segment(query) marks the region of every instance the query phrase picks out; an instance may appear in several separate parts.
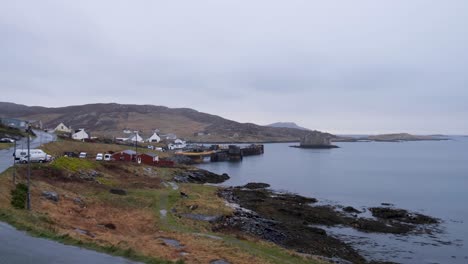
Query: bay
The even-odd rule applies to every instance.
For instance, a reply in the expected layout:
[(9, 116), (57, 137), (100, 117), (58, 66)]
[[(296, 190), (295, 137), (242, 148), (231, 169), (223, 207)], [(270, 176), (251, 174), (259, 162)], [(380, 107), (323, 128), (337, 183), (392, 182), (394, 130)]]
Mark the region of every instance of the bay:
[(468, 188), (468, 137), (454, 137), (448, 141), (384, 142), (338, 143), (339, 149), (304, 149), (290, 148), (291, 143), (265, 144), (265, 155), (247, 157), (241, 162), (235, 163), (231, 162), (209, 163), (201, 164), (200, 167), (217, 173), (228, 173), (231, 178), (222, 185), (237, 186), (252, 182), (265, 182), (270, 184), (272, 189), (297, 193), (305, 196), (317, 198), (324, 203), (333, 204), (350, 205), (358, 208), (374, 206), (378, 206), (382, 203), (390, 203), (398, 207), (427, 214), (442, 219), (441, 232), (435, 236), (400, 236), (362, 233), (344, 228), (330, 228), (326, 230), (354, 245), (361, 253), (371, 259), (390, 260), (402, 263), (468, 263), (468, 257)]

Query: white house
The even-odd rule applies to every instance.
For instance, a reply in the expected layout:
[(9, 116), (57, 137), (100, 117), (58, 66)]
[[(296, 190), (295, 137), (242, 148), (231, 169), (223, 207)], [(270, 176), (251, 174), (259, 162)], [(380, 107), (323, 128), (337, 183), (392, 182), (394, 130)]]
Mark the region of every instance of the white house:
[(137, 133), (132, 135), (125, 141), (130, 142), (134, 142), (136, 141), (140, 143), (145, 141), (144, 140), (138, 133)]
[(186, 142), (180, 139), (177, 139), (173, 142), (176, 144), (186, 144)]
[(168, 144), (168, 146), (169, 150), (173, 150), (182, 149), (186, 147), (187, 146), (185, 141), (184, 141), (180, 139), (176, 139), (173, 143)]
[(158, 136), (157, 132), (154, 132), (153, 135), (146, 140), (148, 142), (154, 142), (159, 143), (161, 140), (160, 136)]
[(72, 132), (71, 128), (67, 127), (64, 123), (60, 123), (54, 130), (56, 132), (61, 132), (70, 133)]
[(79, 140), (89, 139), (89, 134), (83, 129), (79, 129), (74, 131), (76, 132), (72, 134), (72, 139)]

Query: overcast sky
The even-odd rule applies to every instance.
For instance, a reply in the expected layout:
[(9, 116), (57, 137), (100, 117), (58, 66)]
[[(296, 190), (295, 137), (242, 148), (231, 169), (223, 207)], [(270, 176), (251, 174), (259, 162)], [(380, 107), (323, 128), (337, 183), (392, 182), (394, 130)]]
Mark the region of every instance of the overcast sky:
[(293, 121), (305, 127), (339, 133), (411, 132), (416, 133), (468, 133), (468, 0), (367, 0), (285, 1), (265, 0), (129, 1), (62, 1), (14, 1), (0, 0), (0, 100), (30, 105), (59, 106), (104, 102), (165, 105), (171, 107), (187, 107), (239, 121), (263, 124), (279, 121)]

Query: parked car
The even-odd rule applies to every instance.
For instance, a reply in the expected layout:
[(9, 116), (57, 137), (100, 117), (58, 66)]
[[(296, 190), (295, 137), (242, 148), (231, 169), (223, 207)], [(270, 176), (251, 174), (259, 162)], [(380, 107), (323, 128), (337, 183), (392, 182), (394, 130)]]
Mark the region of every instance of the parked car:
[(76, 153), (72, 152), (64, 152), (64, 156), (67, 157), (78, 157), (78, 155)]
[(147, 146), (148, 149), (152, 149), (153, 151), (154, 147), (155, 146), (150, 145)]
[(112, 155), (110, 154), (105, 154), (104, 157), (104, 161), (111, 161), (112, 159)]
[[(52, 156), (47, 154), (43, 150), (39, 149), (30, 149), (29, 151), (30, 155), (30, 159), (29, 157), (30, 162), (37, 162), (41, 163), (49, 161), (52, 159)], [(27, 163), (28, 161), (28, 150), (26, 149), (17, 149), (14, 154), (15, 160), (21, 163)]]
[(104, 156), (103, 153), (98, 153), (96, 156), (96, 160), (98, 161), (102, 161), (104, 157), (102, 156)]
[(1, 138), (0, 141), (0, 143), (13, 143), (16, 141), (14, 139), (8, 138)]
[(79, 157), (80, 158), (86, 158), (87, 157), (87, 153), (85, 152), (80, 152)]

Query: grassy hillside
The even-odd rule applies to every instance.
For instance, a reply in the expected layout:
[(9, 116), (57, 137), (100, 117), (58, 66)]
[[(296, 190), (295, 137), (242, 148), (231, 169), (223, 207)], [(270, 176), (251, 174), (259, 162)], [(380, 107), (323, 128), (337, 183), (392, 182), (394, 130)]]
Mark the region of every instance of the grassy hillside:
[[(162, 133), (174, 133), (180, 137), (200, 142), (219, 141), (245, 142), (264, 141), (297, 141), (305, 132), (299, 129), (289, 128), (280, 128), (263, 126), (247, 123), (240, 123), (214, 115), (199, 112), (195, 110), (186, 108), (170, 108), (161, 106), (145, 105), (99, 104), (93, 104), (55, 108), (33, 107), (0, 102), (0, 115), (8, 117), (19, 117), (34, 120), (41, 120), (46, 127), (53, 128), (61, 122), (76, 128), (87, 128), (95, 135), (119, 136), (124, 128), (142, 131), (148, 137), (154, 129), (160, 129)], [(193, 136), (198, 132), (203, 132), (203, 135)]]
[[(300, 255), (267, 242), (244, 235), (236, 235), (213, 232), (209, 223), (179, 217), (178, 214), (189, 213), (212, 215), (229, 215), (233, 211), (217, 194), (218, 187), (198, 184), (178, 184), (178, 189), (167, 183), (184, 168), (160, 168), (124, 162), (98, 162), (92, 159), (82, 159), (62, 157), (49, 164), (34, 164), (32, 168), (32, 212), (12, 208), (10, 191), (15, 188), (12, 182), (12, 168), (0, 175), (0, 219), (35, 235), (71, 244), (126, 257), (148, 263), (169, 263), (178, 261), (185, 263), (206, 263), (218, 259), (223, 259), (233, 263), (299, 263), (322, 263), (314, 258)], [(102, 152), (121, 147), (115, 145), (93, 144), (94, 151)], [(60, 196), (57, 202), (46, 199), (42, 196), (42, 191), (54, 191)], [(19, 165), (17, 169), (18, 181), (25, 182), (26, 167)], [(67, 142), (59, 142), (43, 146), (46, 150), (53, 152)], [(182, 248), (173, 247), (165, 243), (165, 238), (180, 241)], [(108, 192), (112, 188), (126, 189), (127, 195), (118, 195)], [(90, 146), (73, 146), (81, 148), (90, 148)], [(182, 190), (188, 197), (180, 196)]]

